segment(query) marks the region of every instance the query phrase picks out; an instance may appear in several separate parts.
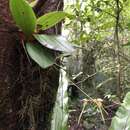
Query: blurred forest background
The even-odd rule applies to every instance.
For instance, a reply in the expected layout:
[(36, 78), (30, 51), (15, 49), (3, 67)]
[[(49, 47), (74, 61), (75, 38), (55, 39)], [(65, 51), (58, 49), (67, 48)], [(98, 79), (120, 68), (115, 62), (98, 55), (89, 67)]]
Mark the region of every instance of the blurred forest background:
[[(70, 130), (76, 129), (91, 130), (108, 130), (110, 126), (112, 118), (114, 115), (127, 92), (129, 92), (130, 88), (130, 50), (130, 40), (129, 36), (130, 26), (130, 1), (128, 0), (81, 0), (69, 1), (65, 0), (65, 11), (72, 14), (77, 17), (71, 20), (66, 20), (64, 26), (63, 35), (66, 35), (72, 43), (76, 44), (77, 51), (71, 57), (67, 58), (67, 63), (65, 63), (69, 77), (72, 81), (70, 87), (71, 90), (69, 106), (70, 113), (69, 120)], [(111, 130), (126, 130), (127, 128), (122, 128), (119, 124), (123, 121), (121, 121), (114, 125), (117, 125), (120, 127), (111, 128)], [(77, 128), (76, 122), (79, 123)], [(122, 115), (122, 120), (125, 118)]]

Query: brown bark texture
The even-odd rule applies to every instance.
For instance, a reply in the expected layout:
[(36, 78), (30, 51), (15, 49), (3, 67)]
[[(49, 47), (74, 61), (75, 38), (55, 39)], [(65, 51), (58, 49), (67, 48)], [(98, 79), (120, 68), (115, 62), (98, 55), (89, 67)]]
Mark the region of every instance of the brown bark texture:
[[(59, 79), (59, 69), (55, 66), (50, 67), (44, 70), (42, 69), (32, 61), (30, 63), (20, 42), (17, 29), (11, 17), (9, 9), (9, 0), (0, 0), (0, 130), (50, 130), (50, 126), (51, 114), (54, 105)], [(38, 17), (42, 15), (47, 12), (50, 12), (56, 10), (62, 10), (63, 6), (63, 0), (39, 0), (37, 5), (34, 7), (34, 11), (35, 11)], [(59, 25), (40, 33), (50, 34), (48, 35), (57, 34), (61, 34), (61, 24), (57, 24)], [(57, 52), (51, 52), (56, 55), (57, 55)]]

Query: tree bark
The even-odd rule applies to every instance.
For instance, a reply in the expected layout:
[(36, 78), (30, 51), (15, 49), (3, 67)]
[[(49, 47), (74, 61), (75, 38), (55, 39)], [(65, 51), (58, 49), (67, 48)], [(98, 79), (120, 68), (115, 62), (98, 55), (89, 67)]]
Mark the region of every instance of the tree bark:
[[(91, 44), (93, 43), (88, 43), (87, 46), (84, 46), (85, 49), (82, 50), (82, 58), (83, 56), (82, 61), (83, 69), (82, 67), (83, 77), (83, 81), (81, 87), (82, 90), (90, 96), (95, 97), (96, 97), (96, 95), (94, 83), (94, 76), (92, 76), (95, 72), (95, 56), (94, 58), (95, 46), (94, 48)], [(85, 97), (87, 96), (82, 93), (80, 94), (82, 98), (87, 98)]]
[[(1, 48), (0, 55), (0, 130), (27, 130), (31, 129), (40, 130), (50, 130), (50, 126), (51, 114), (54, 105), (59, 79), (59, 69), (54, 66), (48, 68), (48, 69), (43, 70), (33, 62), (30, 64), (20, 42), (19, 37), (17, 33), (17, 29), (13, 23), (10, 15), (9, 6), (9, 0), (0, 0), (0, 50)], [(38, 2), (44, 3), (36, 10), (37, 16), (41, 16), (42, 14), (56, 10), (63, 10), (63, 0), (48, 0), (44, 1), (40, 0)], [(52, 34), (61, 34), (61, 24), (60, 24), (41, 33)], [(53, 52), (56, 53), (58, 52)]]

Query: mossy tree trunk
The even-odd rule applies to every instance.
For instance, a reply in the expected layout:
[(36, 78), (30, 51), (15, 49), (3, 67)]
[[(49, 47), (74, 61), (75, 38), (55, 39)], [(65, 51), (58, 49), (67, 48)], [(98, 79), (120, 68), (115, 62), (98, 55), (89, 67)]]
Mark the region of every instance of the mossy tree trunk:
[[(50, 130), (51, 113), (53, 109), (53, 106), (55, 101), (56, 95), (59, 79), (59, 69), (55, 66), (50, 67), (47, 69), (43, 70), (32, 61), (32, 63), (29, 62), (21, 44), (20, 43), (19, 37), (17, 33), (17, 29), (13, 23), (10, 15), (9, 6), (9, 0), (0, 0), (0, 130)], [(56, 10), (63, 10), (63, 0), (39, 0), (37, 4), (34, 9), (38, 17), (39, 16), (47, 12), (50, 12)], [(61, 24), (57, 24), (59, 25), (40, 33), (50, 34), (48, 35), (55, 34), (61, 34)], [(53, 52), (56, 54), (58, 52)]]

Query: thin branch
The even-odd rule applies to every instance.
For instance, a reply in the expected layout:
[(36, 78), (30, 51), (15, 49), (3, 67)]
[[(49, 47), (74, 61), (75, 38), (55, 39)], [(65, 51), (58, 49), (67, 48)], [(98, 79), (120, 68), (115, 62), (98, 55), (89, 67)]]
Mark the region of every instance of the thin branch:
[(120, 48), (119, 33), (119, 27), (120, 13), (121, 12), (120, 9), (120, 5), (118, 4), (120, 4), (119, 0), (115, 0), (116, 4), (116, 9), (115, 14), (116, 12), (116, 21), (115, 30), (115, 34), (114, 39), (115, 37), (115, 43), (117, 46), (117, 53), (118, 63), (119, 67), (118, 65), (118, 69), (117, 80), (118, 78), (117, 85), (117, 95), (120, 99), (121, 97), (122, 90), (121, 85), (121, 65), (120, 52)]

